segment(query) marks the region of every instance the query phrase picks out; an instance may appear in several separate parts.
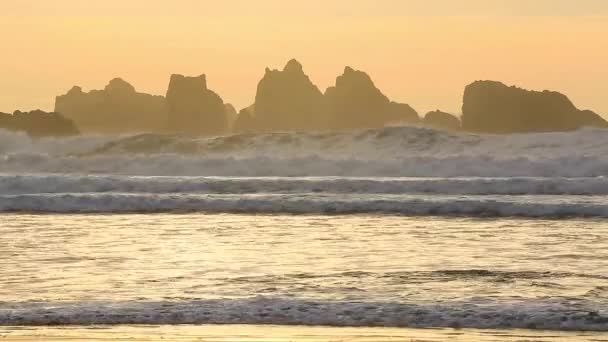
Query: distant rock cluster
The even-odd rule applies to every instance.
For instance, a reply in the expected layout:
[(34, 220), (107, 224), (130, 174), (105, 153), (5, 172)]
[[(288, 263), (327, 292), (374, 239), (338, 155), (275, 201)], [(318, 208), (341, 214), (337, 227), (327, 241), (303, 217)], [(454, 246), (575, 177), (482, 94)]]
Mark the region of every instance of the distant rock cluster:
[(258, 85), (255, 104), (241, 111), (234, 125), (235, 132), (289, 130), (338, 130), (381, 127), (393, 123), (401, 123), (414, 124), (420, 122), (417, 112), (408, 105), (391, 102), (374, 84), (370, 77), (363, 72), (346, 67), (343, 75), (337, 78), (336, 85), (328, 88), (324, 94), (310, 80), (304, 72), (301, 64), (295, 60), (290, 60), (282, 71), (266, 69), (265, 75)]
[(33, 137), (58, 136), (70, 136), (80, 134), (73, 121), (66, 118), (58, 113), (49, 113), (38, 110), (29, 112), (24, 112), (16, 111), (12, 114), (0, 113), (0, 129), (4, 129), (12, 131), (22, 131)]
[(75, 86), (64, 95), (56, 96), (55, 111), (61, 113), (75, 122), (82, 132), (93, 133), (155, 132), (161, 130), (166, 126), (167, 116), (167, 105), (164, 97), (151, 95), (137, 92), (133, 86), (120, 78), (115, 78), (102, 90), (93, 90), (89, 92), (83, 92), (82, 88)]
[(437, 110), (427, 113), (422, 119), (409, 104), (393, 102), (378, 89), (368, 74), (348, 67), (336, 79), (335, 84), (323, 92), (311, 81), (298, 61), (290, 60), (282, 70), (267, 69), (258, 84), (254, 104), (238, 111), (207, 86), (206, 76), (189, 77), (181, 75), (171, 75), (166, 96), (158, 96), (137, 92), (131, 84), (119, 78), (112, 79), (104, 89), (85, 92), (77, 85), (63, 95), (57, 96), (54, 113), (37, 112), (0, 115), (0, 128), (27, 131), (31, 136), (75, 134), (79, 130), (84, 133), (110, 133), (114, 134), (144, 132), (198, 135), (218, 135), (235, 132), (344, 130), (374, 128), (395, 124), (417, 125), (445, 130), (487, 133), (512, 133), (574, 130), (585, 126), (608, 127), (608, 122), (592, 111), (577, 109), (566, 96), (557, 92), (545, 91), (540, 92), (511, 87), (495, 81), (477, 81), (467, 86), (464, 93), (461, 117)]

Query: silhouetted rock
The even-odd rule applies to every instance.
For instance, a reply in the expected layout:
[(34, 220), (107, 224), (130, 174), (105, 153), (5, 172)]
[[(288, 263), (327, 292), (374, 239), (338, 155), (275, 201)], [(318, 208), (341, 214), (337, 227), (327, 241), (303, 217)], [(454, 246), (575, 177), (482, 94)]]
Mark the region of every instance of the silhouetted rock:
[(167, 119), (167, 107), (164, 97), (135, 92), (134, 86), (119, 78), (112, 79), (104, 90), (93, 90), (89, 92), (83, 92), (81, 88), (76, 86), (64, 95), (56, 96), (55, 111), (61, 113), (74, 121), (83, 132), (108, 133), (147, 132), (156, 132), (164, 130)]
[(329, 105), (331, 116), (330, 128), (343, 129), (370, 128), (382, 127), (390, 123), (418, 123), (419, 119), (417, 112), (408, 105), (391, 102), (374, 84), (370, 77), (366, 73), (346, 67), (343, 74), (336, 79), (336, 84), (326, 90), (325, 95)]
[(327, 128), (327, 111), (324, 97), (320, 90), (315, 86), (304, 72), (301, 64), (295, 60), (290, 60), (282, 71), (266, 69), (265, 75), (258, 85), (255, 102), (255, 113), (253, 114), (260, 124), (259, 128), (263, 130), (315, 130)]
[(446, 130), (459, 130), (461, 125), (460, 120), (457, 116), (437, 110), (436, 111), (432, 111), (426, 114), (423, 120), (424, 125), (435, 128)]
[(168, 130), (174, 132), (202, 135), (212, 135), (224, 133), (227, 128), (227, 120), (226, 109), (220, 96), (207, 88), (206, 76), (190, 77), (175, 74), (171, 76), (166, 98), (169, 110)]
[(35, 110), (30, 112), (24, 112), (16, 111), (12, 114), (0, 113), (0, 129), (5, 129), (15, 131), (22, 131), (34, 137), (57, 136), (67, 136), (80, 134), (73, 121), (66, 118), (60, 114), (53, 112), (49, 113), (39, 110)]
[(420, 119), (416, 110), (413, 109), (410, 105), (401, 103), (394, 102), (390, 102), (387, 110), (385, 116), (386, 123), (419, 123)]
[(463, 107), (462, 126), (464, 130), (476, 132), (500, 133), (563, 131), (574, 130), (585, 126), (608, 127), (608, 122), (594, 112), (578, 110), (566, 96), (558, 92), (546, 91), (531, 91), (515, 87), (509, 87), (500, 82), (490, 81), (478, 81), (466, 86), (463, 101)]

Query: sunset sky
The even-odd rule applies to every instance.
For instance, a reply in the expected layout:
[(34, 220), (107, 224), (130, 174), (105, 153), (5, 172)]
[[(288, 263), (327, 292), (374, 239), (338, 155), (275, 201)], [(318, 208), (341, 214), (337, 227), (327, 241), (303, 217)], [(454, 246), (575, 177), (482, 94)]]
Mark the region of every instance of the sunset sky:
[(393, 100), (408, 103), (421, 113), (435, 109), (459, 113), (464, 86), (477, 79), (492, 79), (533, 89), (550, 89), (564, 92), (581, 108), (588, 108), (608, 116), (608, 0), (313, 0), (303, 1), (267, 0), (172, 0), (117, 0), (95, 1), (69, 0), (0, 0), (0, 35), (2, 46), (0, 61), (0, 113), (38, 108), (53, 110), (54, 96), (65, 93), (72, 85), (81, 85), (85, 90), (102, 88), (112, 77), (122, 77), (144, 93), (164, 94), (171, 73), (192, 75), (207, 74), (209, 86), (237, 108), (253, 103), (257, 82), (263, 75), (265, 67), (280, 68), (291, 58), (300, 59), (306, 72), (322, 91), (333, 82), (346, 65), (368, 72), (381, 90)]

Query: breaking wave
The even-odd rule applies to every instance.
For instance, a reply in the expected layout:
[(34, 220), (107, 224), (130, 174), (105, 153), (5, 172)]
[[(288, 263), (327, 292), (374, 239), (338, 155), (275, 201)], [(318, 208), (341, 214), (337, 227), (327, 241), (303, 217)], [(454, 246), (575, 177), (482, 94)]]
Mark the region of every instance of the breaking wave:
[(494, 217), (558, 218), (575, 217), (608, 217), (608, 202), (604, 197), (594, 198), (577, 198), (581, 196), (468, 196), (444, 195), (423, 196), (403, 194), (399, 195), (386, 194), (366, 196), (359, 194), (206, 194), (158, 194), (84, 193), (62, 194), (49, 194), (0, 195), (0, 212), (87, 213), (155, 213), (178, 212), (231, 213), (256, 214), (388, 214), (414, 216), (449, 216)]
[(447, 215), (481, 217), (608, 217), (608, 130), (586, 129), (571, 132), (504, 135), (478, 135), (463, 133), (451, 133), (418, 127), (387, 127), (353, 132), (243, 134), (219, 137), (193, 137), (173, 135), (145, 134), (126, 136), (86, 136), (63, 138), (32, 139), (23, 134), (0, 131), (0, 212), (103, 212), (165, 212), (341, 214)]
[(257, 324), (373, 327), (377, 326), (421, 328), (434, 327), (452, 327), (494, 329), (520, 328), (525, 329), (608, 331), (608, 317), (606, 313), (598, 312), (593, 304), (582, 301), (573, 302), (566, 299), (523, 300), (519, 299), (498, 301), (479, 299), (477, 303), (463, 303), (411, 304), (388, 302), (339, 302), (257, 297), (248, 299), (219, 299), (172, 302), (155, 302), (27, 303), (12, 307), (7, 303), (0, 308), (0, 325), (82, 325), (105, 324)]
[(608, 195), (608, 177), (578, 178), (532, 178), (528, 177), (490, 178), (471, 177), (467, 178), (417, 178), (413, 177), (401, 178), (374, 177), (362, 178), (334, 177), (218, 177), (154, 176), (89, 175), (60, 175), (56, 174), (34, 175), (0, 175), (0, 194), (86, 193), (106, 193), (191, 194), (201, 193), (220, 194), (277, 193), (320, 193), (343, 194), (435, 194), (488, 195)]
[(596, 129), (584, 129), (572, 132), (501, 135), (478, 135), (462, 133), (451, 133), (416, 127), (389, 127), (355, 132), (242, 134), (222, 137), (204, 138), (151, 134), (128, 136), (89, 136), (32, 140), (23, 134), (0, 131), (0, 173), (73, 173), (96, 174), (221, 176), (290, 176), (425, 177), (594, 177), (608, 175), (608, 130)]

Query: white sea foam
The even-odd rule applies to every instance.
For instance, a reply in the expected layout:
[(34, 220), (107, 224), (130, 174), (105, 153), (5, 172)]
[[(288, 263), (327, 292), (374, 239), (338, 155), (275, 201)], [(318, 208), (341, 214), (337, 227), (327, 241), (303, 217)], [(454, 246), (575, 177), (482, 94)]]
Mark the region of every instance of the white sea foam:
[(112, 213), (139, 212), (144, 213), (177, 212), (233, 213), (339, 214), (358, 214), (435, 215), (483, 217), (536, 217), (551, 218), (574, 217), (608, 217), (608, 201), (603, 197), (580, 198), (580, 196), (476, 196), (434, 195), (430, 196), (404, 195), (318, 194), (240, 194), (236, 195), (214, 194), (159, 194), (85, 193), (63, 194), (50, 194), (0, 195), (0, 212), (98, 213)]
[(463, 178), (394, 178), (370, 177), (364, 178), (330, 177), (220, 177), (154, 176), (90, 175), (41, 174), (35, 175), (0, 175), (0, 194), (88, 193), (135, 193), (166, 194), (177, 193), (184, 194), (201, 193), (224, 194), (270, 193), (398, 194), (451, 194), (474, 195), (608, 195), (608, 177), (578, 178), (536, 178), (524, 177), (490, 178), (475, 177)]
[[(23, 134), (0, 131), (0, 211), (61, 212), (161, 212), (184, 211), (256, 213), (384, 213), (404, 215), (451, 215), (549, 217), (608, 217), (607, 204), (603, 198), (588, 198), (573, 195), (608, 195), (608, 130), (585, 129), (574, 132), (508, 135), (479, 135), (445, 132), (415, 127), (389, 127), (380, 129), (351, 132), (246, 134), (207, 138), (150, 134), (127, 136), (88, 136), (33, 140)], [(558, 201), (546, 195), (563, 196)]]
[(0, 131), (0, 172), (13, 173), (62, 173), (152, 175), (231, 176), (271, 176), (448, 177), (462, 176), (497, 177), (527, 176), (534, 177), (594, 177), (608, 175), (608, 130), (586, 129), (572, 132), (504, 135), (481, 135), (449, 133), (422, 128), (402, 127), (388, 128), (347, 133), (285, 133), (247, 134), (213, 138), (196, 138), (147, 134), (128, 137), (100, 136), (33, 140), (21, 134)]
[(574, 302), (562, 299), (496, 301), (479, 299), (476, 303), (457, 303), (414, 304), (383, 302), (338, 302), (256, 297), (249, 299), (225, 299), (176, 302), (48, 303), (23, 303), (13, 307), (8, 303), (0, 307), (0, 325), (77, 325), (110, 324), (263, 324), (290, 325), (357, 326), (413, 327), (417, 328), (436, 327), (545, 329), (550, 330), (585, 330), (608, 331), (608, 317), (605, 312), (598, 312), (594, 304), (578, 301)]

